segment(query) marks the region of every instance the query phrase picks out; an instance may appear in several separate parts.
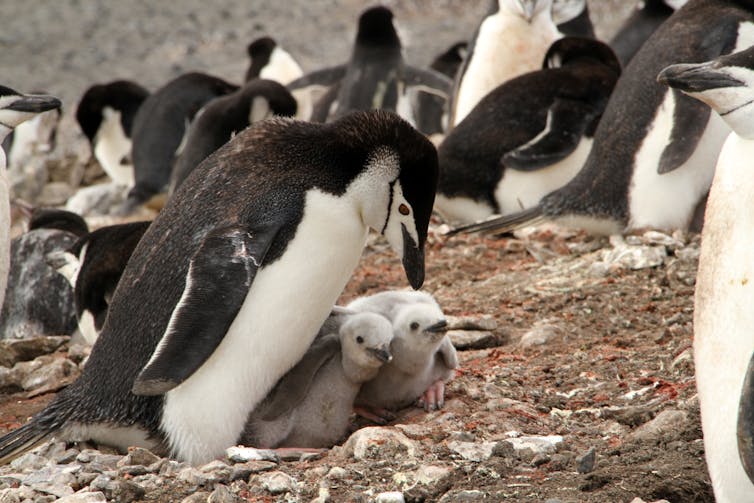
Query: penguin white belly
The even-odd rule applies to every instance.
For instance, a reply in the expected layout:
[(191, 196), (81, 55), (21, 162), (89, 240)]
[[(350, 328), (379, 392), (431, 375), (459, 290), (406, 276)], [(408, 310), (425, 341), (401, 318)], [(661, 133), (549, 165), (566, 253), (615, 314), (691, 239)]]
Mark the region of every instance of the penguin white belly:
[[(192, 463), (207, 461), (222, 454), (227, 447), (234, 445), (243, 429), (249, 413), (264, 397), (280, 377), (302, 357), (342, 291), (357, 264), (366, 240), (367, 231), (357, 212), (342, 206), (351, 204), (345, 196), (341, 198), (313, 190), (307, 193), (304, 215), (294, 236), (279, 259), (259, 270), (240, 310), (221, 343), (207, 361), (186, 381), (166, 394), (161, 424), (175, 455)], [(333, 222), (332, 216), (344, 214), (354, 217)]]
[(121, 162), (130, 157), (131, 149), (131, 141), (125, 134), (120, 121), (121, 114), (107, 106), (103, 111), (104, 117), (99, 131), (95, 140), (94, 154), (103, 169), (114, 182), (123, 185), (134, 186), (133, 164)]
[(9, 187), (5, 165), (5, 152), (0, 147), (0, 309), (3, 305), (10, 265), (10, 233), (11, 223), (10, 212)]
[(696, 206), (709, 188), (714, 172), (715, 163), (725, 138), (731, 131), (729, 127), (717, 114), (711, 113), (706, 127), (699, 141), (696, 149), (685, 163), (669, 173), (661, 174), (657, 172), (658, 160), (670, 140), (675, 104), (674, 93), (668, 91), (635, 157), (635, 166), (628, 192), (629, 212), (629, 229), (639, 229), (647, 227), (666, 230), (683, 229), (687, 227)]
[(696, 290), (694, 321), (694, 353), (696, 377), (705, 447), (705, 454), (716, 498), (720, 502), (754, 502), (754, 486), (745, 473), (739, 457), (737, 442), (737, 420), (741, 389), (747, 368), (754, 349), (754, 309), (754, 263), (751, 259), (751, 251), (754, 247), (754, 237), (748, 217), (754, 212), (754, 179), (751, 175), (751, 161), (754, 157), (754, 141), (742, 139), (731, 133), (721, 153), (707, 207)]
[(541, 198), (553, 191), (565, 185), (579, 172), (590, 152), (592, 140), (582, 137), (575, 151), (561, 161), (545, 168), (529, 172), (525, 172), (512, 169), (506, 169), (495, 191), (495, 197), (500, 209), (500, 214), (504, 215), (532, 207), (538, 204)]
[(561, 36), (548, 16), (538, 16), (530, 24), (520, 17), (500, 12), (484, 20), (480, 27), (471, 58), (458, 87), (453, 126), (462, 121), (483, 97), (502, 83), (526, 72), (540, 68), (547, 50), (553, 41)]
[(482, 220), (494, 213), (494, 208), (487, 204), (465, 197), (447, 197), (439, 193), (435, 197), (434, 209), (442, 216), (445, 221), (451, 224), (459, 224), (470, 223)]
[[(298, 64), (288, 52), (276, 46), (271, 53), (269, 63), (260, 71), (259, 78), (274, 80), (284, 85), (302, 76), (303, 72), (301, 68)], [(311, 90), (304, 88), (292, 92), (297, 104), (297, 112), (296, 117), (303, 120), (307, 120), (311, 117), (314, 101)]]

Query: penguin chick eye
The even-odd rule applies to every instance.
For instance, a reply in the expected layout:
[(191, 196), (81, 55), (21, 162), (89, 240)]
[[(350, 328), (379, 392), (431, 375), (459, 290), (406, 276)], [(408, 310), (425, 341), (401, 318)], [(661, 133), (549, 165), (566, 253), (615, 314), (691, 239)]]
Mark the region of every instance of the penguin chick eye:
[(417, 330), (419, 327), (419, 323), (417, 322), (412, 322), (410, 325), (410, 329), (413, 330)]
[(403, 203), (399, 205), (398, 210), (402, 215), (409, 215), (410, 211), (409, 207), (405, 204), (403, 204)]
[(364, 341), (363, 337), (362, 336), (358, 336), (357, 335), (356, 340), (358, 344), (362, 344)]

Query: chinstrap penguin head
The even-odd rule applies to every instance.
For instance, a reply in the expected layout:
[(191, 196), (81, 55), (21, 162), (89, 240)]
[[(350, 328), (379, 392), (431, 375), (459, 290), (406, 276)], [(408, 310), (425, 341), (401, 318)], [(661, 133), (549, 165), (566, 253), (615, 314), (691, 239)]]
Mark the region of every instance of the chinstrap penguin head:
[(411, 345), (433, 345), (440, 341), (445, 335), (447, 331), (447, 322), (444, 315), (438, 306), (430, 304), (415, 304), (407, 306), (401, 310), (394, 320), (393, 327), (396, 332), (402, 334), (404, 339), (410, 342)]
[(0, 86), (0, 130), (5, 130), (4, 133), (0, 133), (3, 137), (11, 130), (23, 122), (42, 112), (54, 109), (60, 108), (61, 104), (60, 100), (54, 97), (46, 95), (24, 95), (5, 86)]
[(542, 13), (546, 13), (549, 17), (553, 0), (499, 0), (499, 6), (501, 10), (505, 10), (521, 17), (531, 24), (533, 19)]
[(360, 313), (349, 316), (340, 328), (339, 335), (344, 356), (348, 358), (357, 366), (365, 369), (378, 367), (392, 360), (390, 346), (393, 336), (392, 326), (388, 319), (375, 313)]
[(389, 8), (382, 6), (376, 6), (368, 9), (361, 14), (359, 20), (356, 43), (360, 45), (373, 45), (400, 46), (400, 40), (393, 24), (393, 14)]
[(729, 55), (723, 56), (712, 61), (698, 64), (678, 64), (667, 67), (658, 76), (659, 82), (678, 89), (691, 96), (705, 103), (715, 110), (738, 135), (747, 138), (754, 138), (754, 67), (754, 49), (748, 49)]

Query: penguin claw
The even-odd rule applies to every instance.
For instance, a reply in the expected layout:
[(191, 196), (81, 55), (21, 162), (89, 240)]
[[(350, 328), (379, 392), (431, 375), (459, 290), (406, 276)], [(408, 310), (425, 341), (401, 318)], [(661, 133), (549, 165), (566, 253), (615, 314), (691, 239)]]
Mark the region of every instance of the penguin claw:
[(428, 412), (441, 409), (444, 405), (444, 382), (441, 380), (437, 380), (427, 388), (427, 389), (417, 401), (417, 405), (424, 408), (425, 411)]

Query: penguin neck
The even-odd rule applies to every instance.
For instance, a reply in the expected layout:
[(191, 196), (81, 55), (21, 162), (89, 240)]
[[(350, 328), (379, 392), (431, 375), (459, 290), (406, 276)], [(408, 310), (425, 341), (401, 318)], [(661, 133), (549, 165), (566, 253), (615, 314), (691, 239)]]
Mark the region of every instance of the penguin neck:
[[(0, 143), (2, 143), (5, 139), (11, 132), (12, 128), (8, 127), (7, 125), (0, 122)], [(2, 152), (2, 162), (0, 165), (5, 169), (5, 157), (4, 150), (0, 149)]]
[[(410, 340), (405, 337), (395, 337), (391, 344), (391, 351), (394, 356), (393, 364), (402, 371), (414, 375), (417, 371), (417, 364), (423, 363), (425, 364), (431, 361), (430, 355), (434, 354), (439, 347), (442, 340), (442, 337), (436, 341)], [(420, 334), (415, 337), (426, 337), (424, 334)]]
[(379, 370), (379, 365), (373, 366), (368, 366), (348, 356), (345, 352), (341, 352), (341, 362), (344, 375), (349, 382), (358, 384), (363, 383), (372, 379), (376, 376)]
[(754, 120), (752, 120), (754, 112), (754, 100), (753, 100), (729, 111), (720, 113), (721, 117), (731, 128), (736, 134), (742, 138), (749, 140), (754, 140)]

